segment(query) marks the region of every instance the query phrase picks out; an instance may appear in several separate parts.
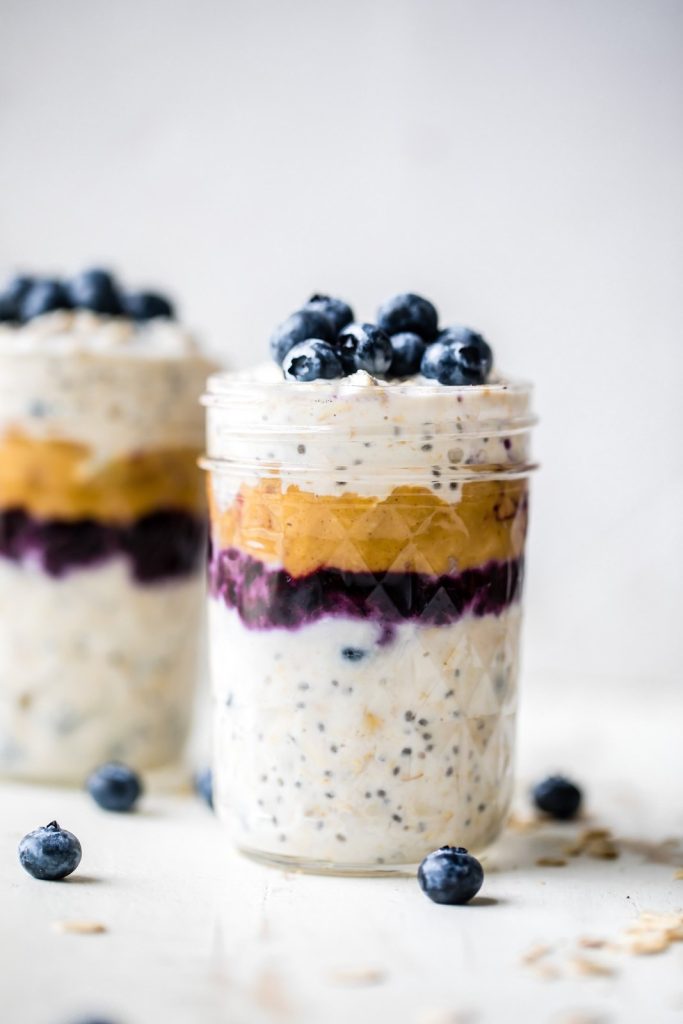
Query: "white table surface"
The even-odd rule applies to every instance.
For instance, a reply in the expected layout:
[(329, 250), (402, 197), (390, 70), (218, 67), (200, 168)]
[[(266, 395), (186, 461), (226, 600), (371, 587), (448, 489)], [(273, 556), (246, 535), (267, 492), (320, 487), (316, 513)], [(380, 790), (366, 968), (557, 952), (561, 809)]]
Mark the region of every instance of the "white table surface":
[[(480, 899), (466, 907), (438, 907), (424, 897), (413, 878), (337, 879), (285, 873), (255, 864), (231, 852), (212, 814), (194, 797), (150, 794), (136, 815), (107, 815), (80, 792), (14, 785), (0, 786), (1, 1024), (69, 1024), (90, 1013), (120, 1024), (375, 1024), (487, 1024), (491, 1022), (611, 1024), (683, 1022), (683, 942), (653, 956), (635, 956), (618, 950), (580, 950), (578, 940), (589, 935), (612, 940), (643, 910), (680, 910), (683, 906), (683, 881), (674, 877), (683, 864), (683, 849), (658, 844), (683, 834), (683, 803), (681, 799), (681, 701), (643, 689), (622, 693), (595, 683), (595, 694), (572, 699), (572, 680), (537, 681), (527, 687), (520, 731), (520, 808), (527, 781), (559, 766), (579, 778), (587, 786), (589, 818), (579, 825), (543, 827), (540, 831), (509, 832), (486, 859), (487, 873)], [(54, 818), (79, 836), (84, 852), (80, 869), (64, 883), (37, 882), (17, 862), (16, 845), (24, 833)], [(563, 867), (538, 867), (538, 857), (561, 855), (571, 837), (588, 825), (611, 827), (619, 841), (621, 855), (614, 861), (577, 857)], [(92, 921), (107, 927), (103, 934), (63, 934), (54, 927), (64, 921)], [(611, 968), (609, 976), (577, 975), (571, 961), (577, 954)], [(551, 952), (534, 966), (522, 964), (522, 957), (538, 943), (551, 946)]]

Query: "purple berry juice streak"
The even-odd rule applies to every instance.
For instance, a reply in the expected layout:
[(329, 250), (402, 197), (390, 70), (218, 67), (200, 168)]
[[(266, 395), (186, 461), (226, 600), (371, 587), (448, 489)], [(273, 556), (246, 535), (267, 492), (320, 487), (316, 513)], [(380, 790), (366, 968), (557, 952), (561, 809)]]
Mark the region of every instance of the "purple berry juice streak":
[(404, 572), (349, 572), (331, 568), (318, 570), (304, 577), (294, 578), (282, 569), (271, 569), (252, 557), (232, 548), (211, 554), (209, 569), (209, 585), (212, 596), (222, 600), (230, 608), (236, 609), (244, 625), (251, 629), (287, 628), (295, 629), (328, 616), (370, 620), (382, 624), (390, 638), (393, 634), (392, 625), (413, 620), (425, 626), (451, 625), (467, 614), (479, 617), (489, 614), (498, 614), (520, 597), (523, 578), (523, 559), (517, 559), (504, 562), (493, 562), (452, 575), (432, 576), (427, 574)]
[(206, 525), (201, 518), (179, 510), (161, 510), (145, 516), (128, 525), (105, 523), (90, 519), (72, 521), (36, 519), (22, 509), (0, 510), (0, 556), (17, 563), (36, 561), (49, 576), (60, 578), (72, 570), (97, 565), (117, 556), (126, 556), (130, 561), (133, 578), (140, 583), (151, 583), (190, 575), (200, 567), (205, 549)]

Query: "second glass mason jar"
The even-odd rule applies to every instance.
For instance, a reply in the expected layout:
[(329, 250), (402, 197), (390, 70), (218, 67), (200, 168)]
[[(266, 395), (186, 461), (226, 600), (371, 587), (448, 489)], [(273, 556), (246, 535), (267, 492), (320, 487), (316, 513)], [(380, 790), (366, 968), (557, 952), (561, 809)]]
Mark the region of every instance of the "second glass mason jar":
[(197, 460), (202, 448), (203, 418), (198, 400), (212, 366), (196, 349), (191, 337), (174, 321), (157, 319), (136, 323), (127, 318), (64, 310), (48, 313), (22, 324), (0, 324), (0, 777), (82, 785), (87, 775), (104, 760), (119, 759), (142, 771), (173, 769), (180, 761), (189, 729), (199, 669), (198, 651), (205, 606), (206, 505)]
[(215, 711), (215, 803), (239, 847), (254, 857), (315, 871), (379, 873), (419, 861), (433, 848), (449, 843), (480, 851), (494, 839), (504, 823), (511, 795), (530, 437), (530, 386), (510, 383), (459, 388), (413, 382), (380, 384), (370, 378), (303, 384), (272, 380), (257, 374), (215, 374), (208, 385), (208, 457), (212, 547), (210, 566), (210, 649)]

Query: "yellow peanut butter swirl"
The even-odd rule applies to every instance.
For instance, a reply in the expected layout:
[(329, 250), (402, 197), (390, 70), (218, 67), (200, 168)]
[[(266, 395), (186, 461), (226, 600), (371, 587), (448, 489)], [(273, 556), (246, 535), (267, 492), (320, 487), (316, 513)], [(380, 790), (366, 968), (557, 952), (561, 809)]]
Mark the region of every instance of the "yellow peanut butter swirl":
[(304, 576), (324, 567), (356, 572), (415, 572), (439, 575), (481, 565), (493, 560), (503, 561), (519, 557), (523, 552), (527, 515), (527, 482), (521, 479), (476, 481), (463, 484), (459, 501), (451, 504), (425, 487), (400, 486), (382, 499), (347, 493), (338, 496), (316, 495), (291, 484), (284, 490), (279, 479), (264, 479), (254, 486), (243, 485), (230, 507), (220, 508), (209, 481), (209, 497), (215, 541), (223, 548), (236, 548), (263, 562), (280, 565), (294, 577)]
[(21, 507), (37, 517), (66, 519), (95, 518), (116, 522), (126, 522), (161, 508), (197, 511), (202, 509), (204, 501), (201, 477), (197, 467), (198, 452), (193, 448), (156, 449), (129, 453), (101, 464), (95, 463), (87, 445), (66, 440), (29, 438), (16, 431), (0, 438), (0, 509)]

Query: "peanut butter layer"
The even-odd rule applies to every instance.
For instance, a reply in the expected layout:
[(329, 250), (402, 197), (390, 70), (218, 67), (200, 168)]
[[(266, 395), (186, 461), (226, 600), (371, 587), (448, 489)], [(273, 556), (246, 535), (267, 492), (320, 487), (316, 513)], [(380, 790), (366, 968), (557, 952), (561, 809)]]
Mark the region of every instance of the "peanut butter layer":
[(292, 485), (283, 490), (280, 480), (264, 479), (254, 487), (243, 485), (230, 508), (220, 510), (208, 482), (214, 536), (221, 548), (235, 548), (262, 562), (279, 565), (296, 578), (326, 567), (352, 572), (411, 572), (441, 575), (493, 562), (518, 558), (523, 553), (527, 516), (527, 486), (525, 480), (479, 481), (463, 484), (459, 502), (451, 504), (424, 487), (397, 487), (385, 500), (346, 493), (340, 496), (318, 496)]
[(159, 449), (129, 454), (102, 464), (95, 464), (86, 445), (64, 440), (37, 440), (15, 432), (0, 439), (0, 509), (19, 507), (40, 518), (57, 518), (67, 520), (94, 518), (115, 522), (126, 522), (160, 508), (197, 511), (204, 505), (201, 476), (197, 468), (198, 452), (193, 448)]

